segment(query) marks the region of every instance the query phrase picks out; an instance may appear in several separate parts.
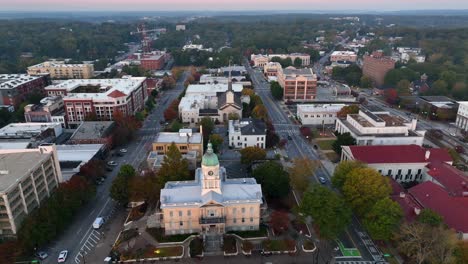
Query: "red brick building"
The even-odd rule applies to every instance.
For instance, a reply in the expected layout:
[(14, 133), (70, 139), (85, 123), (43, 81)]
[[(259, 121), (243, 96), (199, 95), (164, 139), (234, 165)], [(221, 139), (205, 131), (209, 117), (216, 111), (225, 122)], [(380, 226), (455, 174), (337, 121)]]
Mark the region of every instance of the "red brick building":
[(158, 52), (159, 53), (143, 54), (140, 60), (140, 67), (145, 70), (159, 70), (163, 68), (166, 62), (166, 55), (167, 54)]
[(383, 86), (384, 82), (385, 75), (391, 70), (395, 68), (395, 61), (391, 57), (385, 56), (382, 51), (377, 51), (369, 55), (364, 55), (363, 60), (363, 75), (368, 77), (374, 82), (376, 86)]
[(38, 94), (45, 95), (44, 88), (50, 84), (50, 79), (49, 75), (33, 76), (28, 75), (24, 74), (0, 74), (0, 105), (8, 105), (13, 106), (16, 108), (23, 102), (25, 101), (28, 95), (36, 93)]

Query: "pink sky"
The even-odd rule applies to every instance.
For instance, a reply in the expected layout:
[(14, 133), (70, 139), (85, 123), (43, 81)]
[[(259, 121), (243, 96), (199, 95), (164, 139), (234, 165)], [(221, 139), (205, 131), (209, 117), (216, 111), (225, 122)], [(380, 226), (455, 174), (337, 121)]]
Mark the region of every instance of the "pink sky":
[(30, 10), (39, 11), (70, 10), (119, 10), (126, 11), (173, 10), (396, 10), (419, 9), (459, 9), (468, 8), (468, 1), (464, 0), (234, 0), (140, 0), (0, 0), (0, 5), (2, 10), (13, 10), (26, 11)]

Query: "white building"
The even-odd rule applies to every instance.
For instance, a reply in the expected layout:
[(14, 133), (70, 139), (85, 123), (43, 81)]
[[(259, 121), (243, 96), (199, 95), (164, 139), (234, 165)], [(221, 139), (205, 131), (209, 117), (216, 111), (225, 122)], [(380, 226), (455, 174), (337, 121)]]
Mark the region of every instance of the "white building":
[(254, 178), (228, 179), (225, 168), (220, 166), (217, 155), (213, 152), (212, 145), (208, 142), (208, 147), (202, 159), (202, 166), (195, 171), (195, 180), (182, 182), (168, 182), (161, 191), (160, 198), (160, 206), (162, 217), (160, 225), (167, 235), (199, 232), (204, 234), (211, 233), (222, 234), (231, 230), (259, 230), (261, 212), (260, 207), (263, 202), (261, 187)]
[(184, 24), (177, 24), (176, 27), (176, 31), (185, 31), (186, 29), (186, 25)]
[(201, 45), (193, 44), (186, 44), (188, 45), (184, 45), (182, 48), (183, 51), (189, 50), (193, 50), (206, 51), (211, 52), (214, 50), (211, 48), (203, 48), (203, 45), (199, 44)]
[(341, 161), (352, 161), (356, 160), (365, 163), (370, 167), (375, 169), (384, 176), (388, 176), (399, 182), (421, 181), (424, 180), (424, 174), (426, 166), (430, 163), (435, 162), (443, 162), (451, 165), (453, 161), (450, 155), (446, 149), (433, 148), (427, 149), (417, 145), (394, 145), (390, 146), (342, 146), (342, 150)]
[(63, 133), (63, 129), (61, 123), (55, 123), (49, 122), (51, 123), (11, 123), (7, 125), (0, 129), (0, 138), (10, 138), (12, 139), (17, 138), (30, 139), (40, 135), (48, 131), (51, 131), (51, 136), (59, 137)]
[(248, 119), (234, 120), (229, 120), (229, 146), (234, 148), (238, 148), (253, 147), (255, 146), (263, 149), (266, 148), (266, 127), (265, 123), (261, 120), (249, 118)]
[(460, 128), (463, 131), (468, 131), (468, 101), (464, 101), (466, 102), (458, 102), (459, 106), (456, 121), (456, 126)]
[(372, 110), (362, 107), (358, 114), (351, 114), (346, 117), (346, 119), (337, 119), (335, 130), (339, 133), (350, 133), (352, 137), (356, 139), (357, 145), (409, 145), (413, 144), (422, 146), (424, 137), (426, 131), (416, 131), (417, 120), (415, 119), (409, 121), (399, 116), (395, 116), (381, 109), (374, 109)]
[(337, 117), (337, 113), (346, 105), (344, 104), (307, 104), (303, 105), (298, 103), (297, 108), (297, 116), (303, 125), (334, 125), (336, 121)]
[(284, 60), (285, 59), (290, 58), (293, 64), (298, 57), (301, 61), (301, 66), (305, 67), (310, 65), (310, 56), (309, 54), (301, 53), (293, 53), (289, 54), (269, 54), (268, 57), (271, 62), (272, 58), (277, 57)]
[(199, 122), (204, 117), (209, 117), (214, 121), (223, 122), (227, 122), (230, 113), (239, 115), (239, 117), (242, 116), (242, 109), (241, 92), (244, 87), (240, 84), (233, 84), (230, 82), (227, 84), (197, 84), (188, 86), (185, 95), (181, 100), (179, 104), (179, 114), (183, 123), (188, 123), (192, 125)]
[(253, 62), (253, 66), (256, 67), (263, 68), (269, 61), (269, 57), (265, 55), (259, 54), (252, 54), (251, 57), (251, 61)]
[(333, 62), (345, 61), (352, 62), (356, 62), (357, 60), (357, 55), (355, 52), (351, 51), (334, 51), (330, 56), (330, 61)]

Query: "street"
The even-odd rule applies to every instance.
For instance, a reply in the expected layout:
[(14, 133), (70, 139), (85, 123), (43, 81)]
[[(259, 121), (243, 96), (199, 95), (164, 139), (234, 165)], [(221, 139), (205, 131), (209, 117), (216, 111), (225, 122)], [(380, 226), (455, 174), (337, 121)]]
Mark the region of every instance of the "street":
[[(136, 139), (131, 142), (125, 147), (128, 151), (123, 157), (116, 157), (112, 159), (117, 162), (117, 166), (110, 172), (104, 184), (97, 186), (96, 194), (95, 198), (82, 208), (79, 214), (76, 215), (75, 219), (61, 236), (46, 249), (49, 256), (43, 263), (56, 263), (60, 251), (64, 250), (68, 250), (68, 257), (66, 263), (79, 263), (82, 259), (82, 255), (86, 255), (93, 251), (101, 238), (105, 236), (117, 238), (118, 233), (110, 234), (105, 234), (106, 225), (110, 225), (113, 220), (112, 215), (117, 211), (123, 210), (122, 206), (117, 205), (109, 196), (109, 192), (112, 182), (119, 170), (121, 165), (126, 164), (130, 164), (136, 168), (145, 160), (154, 138), (161, 128), (159, 122), (163, 117), (163, 112), (172, 101), (177, 98), (184, 88), (183, 84), (188, 75), (185, 71), (183, 77), (177, 83), (176, 87), (172, 90), (164, 92), (164, 98), (157, 101), (155, 109), (150, 113), (144, 122), (142, 127), (137, 133)], [(94, 220), (99, 216), (104, 217), (107, 221), (101, 229), (96, 232), (92, 227)], [(97, 252), (104, 259), (109, 252)]]

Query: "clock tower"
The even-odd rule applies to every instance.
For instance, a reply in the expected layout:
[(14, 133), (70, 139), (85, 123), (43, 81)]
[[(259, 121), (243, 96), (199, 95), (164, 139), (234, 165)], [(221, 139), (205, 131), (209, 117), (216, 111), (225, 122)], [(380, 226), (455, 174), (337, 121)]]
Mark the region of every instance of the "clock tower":
[(221, 194), (221, 187), (220, 168), (218, 159), (217, 155), (213, 152), (212, 144), (209, 142), (207, 146), (207, 149), (202, 159), (202, 173), (201, 177), (202, 191), (202, 195), (203, 195), (211, 191), (217, 192), (217, 193)]

